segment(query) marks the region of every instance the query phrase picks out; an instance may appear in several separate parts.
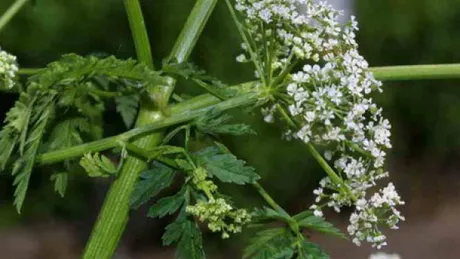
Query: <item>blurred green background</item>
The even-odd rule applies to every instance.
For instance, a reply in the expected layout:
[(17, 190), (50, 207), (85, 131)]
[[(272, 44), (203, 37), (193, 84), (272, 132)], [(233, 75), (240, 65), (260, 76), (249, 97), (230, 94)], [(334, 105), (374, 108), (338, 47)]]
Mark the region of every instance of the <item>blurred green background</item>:
[[(389, 245), (386, 251), (400, 253), (404, 259), (458, 258), (460, 254), (460, 224), (457, 220), (460, 214), (460, 124), (460, 80), (441, 80), (385, 83), (384, 94), (375, 97), (393, 126), (393, 149), (389, 157), (388, 168), (407, 205), (403, 210), (407, 219), (399, 231), (389, 231)], [(16, 55), (21, 67), (41, 67), (67, 53), (90, 54), (112, 54), (120, 58), (135, 57), (128, 25), (121, 0), (37, 0), (26, 6), (0, 34), (0, 47)], [(88, 179), (81, 175), (71, 176), (67, 196), (63, 200), (53, 193), (47, 167), (35, 170), (23, 215), (17, 215), (12, 206), (11, 178), (0, 177), (0, 258), (77, 258), (89, 234), (108, 185), (109, 181)], [(460, 0), (355, 0), (353, 9), (360, 24), (358, 38), (361, 53), (372, 66), (460, 62)], [(287, 210), (294, 213), (308, 207), (312, 200), (311, 191), (323, 174), (306, 149), (298, 143), (280, 141), (281, 127), (263, 124), (260, 117), (235, 111), (257, 130), (259, 136), (224, 138), (225, 142), (235, 154), (247, 160), (263, 177), (263, 185)], [(192, 61), (229, 84), (245, 81), (252, 78), (251, 66), (236, 64), (235, 57), (239, 52), (239, 38), (223, 1), (218, 5), (193, 53)], [(154, 57), (157, 64), (167, 55), (193, 5), (194, 0), (142, 0), (146, 21), (152, 43)], [(146, 218), (144, 208), (134, 213), (116, 258), (173, 258), (172, 248), (161, 248), (160, 237), (167, 221)], [(313, 235), (312, 239), (323, 244), (334, 259), (365, 259), (371, 251), (368, 247), (358, 248), (345, 241), (327, 239)], [(205, 242), (212, 258), (237, 258), (244, 236), (231, 239), (230, 244), (219, 241), (216, 235), (205, 233)], [(250, 189), (222, 186), (226, 193), (234, 195), (239, 202), (248, 205), (259, 202), (257, 195)], [(107, 112), (107, 136), (123, 130), (116, 113)], [(17, 96), (10, 94), (0, 94), (0, 117), (11, 107)], [(331, 214), (329, 218), (345, 230), (347, 214), (339, 216)], [(4, 12), (13, 0), (0, 0), (0, 13)]]

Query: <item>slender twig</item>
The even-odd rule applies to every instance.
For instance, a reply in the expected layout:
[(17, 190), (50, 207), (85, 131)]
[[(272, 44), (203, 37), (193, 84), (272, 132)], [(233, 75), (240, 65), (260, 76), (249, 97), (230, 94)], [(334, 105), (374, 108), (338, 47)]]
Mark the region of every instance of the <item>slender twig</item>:
[(8, 23), (20, 10), (29, 0), (16, 0), (9, 8), (0, 18), (0, 33)]

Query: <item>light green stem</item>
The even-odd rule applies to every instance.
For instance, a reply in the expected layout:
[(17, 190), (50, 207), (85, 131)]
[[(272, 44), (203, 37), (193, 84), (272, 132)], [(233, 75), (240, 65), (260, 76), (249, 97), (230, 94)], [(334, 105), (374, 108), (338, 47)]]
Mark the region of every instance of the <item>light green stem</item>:
[[(85, 250), (83, 258), (88, 259), (107, 259), (112, 257), (123, 232), (129, 219), (129, 201), (140, 174), (147, 166), (145, 161), (134, 156), (129, 156), (124, 164), (118, 178), (113, 183), (107, 195), (90, 239)], [(177, 49), (173, 50), (172, 55), (175, 59), (185, 61), (191, 52), (217, 0), (198, 0), (195, 6), (201, 6), (207, 11), (194, 11), (189, 19), (195, 22), (188, 22), (183, 29), (176, 45)], [(162, 85), (150, 86), (151, 90), (144, 98), (136, 123), (136, 127), (141, 127), (145, 125), (168, 120), (163, 111), (166, 107), (170, 96), (174, 87), (175, 81), (170, 77), (167, 85)], [(140, 5), (138, 0), (124, 0), (125, 6), (129, 19), (139, 61), (144, 63), (153, 68), (152, 56), (147, 56), (151, 54), (150, 46), (144, 22)], [(149, 135), (143, 135), (140, 133), (142, 137), (134, 141), (134, 144), (140, 148), (145, 148), (150, 149), (161, 144), (163, 136), (163, 131), (157, 131)], [(193, 31), (195, 35), (190, 35), (188, 31)], [(195, 26), (191, 28), (187, 27), (187, 24)], [(209, 5), (203, 3), (215, 2)]]
[[(394, 66), (372, 67), (370, 69), (374, 74), (375, 78), (381, 81), (413, 80), (424, 80), (447, 79), (455, 79), (460, 78), (460, 64), (432, 64), (428, 65), (416, 65)], [(19, 70), (18, 74), (25, 75), (31, 75), (36, 73), (41, 70), (38, 68), (23, 68)]]
[(18, 72), (16, 73), (19, 75), (29, 76), (32, 75), (39, 73), (42, 69), (43, 68), (20, 68)]
[[(122, 167), (118, 177), (112, 184), (105, 200), (82, 257), (86, 259), (105, 259), (112, 258), (129, 218), (129, 202), (140, 172), (147, 167), (146, 163), (142, 160), (130, 155), (126, 160)], [(153, 69), (154, 68), (148, 36), (146, 30), (140, 5), (138, 0), (125, 0), (124, 2), (132, 33), (135, 44), (138, 60)], [(172, 88), (172, 79), (168, 85), (160, 86), (149, 86), (151, 95), (155, 96), (155, 98), (143, 100), (136, 123), (136, 127), (152, 123), (161, 119), (163, 115), (155, 106), (159, 102), (164, 103), (169, 97), (169, 95), (162, 95), (166, 91), (157, 90), (161, 87), (166, 88)], [(160, 144), (162, 135), (161, 133), (155, 133), (136, 140), (135, 144), (143, 148)]]
[(193, 49), (188, 46), (195, 46), (204, 28), (218, 1), (219, 0), (197, 0), (177, 40), (170, 54), (169, 59), (171, 61), (175, 60), (176, 62), (181, 63), (187, 60), (190, 55)]
[(0, 32), (2, 31), (7, 24), (20, 10), (29, 0), (18, 0), (14, 2), (9, 8), (0, 18)]
[(377, 79), (383, 81), (410, 80), (417, 80), (440, 79), (451, 79), (460, 78), (460, 64), (437, 64), (433, 65), (418, 65), (396, 66), (378, 67), (370, 68), (376, 78)]
[(69, 159), (82, 156), (83, 154), (91, 152), (98, 152), (112, 148), (117, 147), (119, 141), (128, 141), (162, 129), (192, 120), (204, 115), (212, 111), (223, 111), (234, 108), (250, 105), (257, 101), (257, 94), (246, 94), (220, 102), (216, 97), (201, 99), (199, 103), (193, 104), (196, 106), (203, 106), (203, 108), (192, 110), (187, 109), (187, 106), (183, 105), (180, 106), (176, 105), (169, 108), (177, 113), (147, 125), (138, 127), (116, 136), (110, 137), (60, 150), (45, 153), (38, 156), (35, 161), (39, 165), (43, 165), (57, 163)]

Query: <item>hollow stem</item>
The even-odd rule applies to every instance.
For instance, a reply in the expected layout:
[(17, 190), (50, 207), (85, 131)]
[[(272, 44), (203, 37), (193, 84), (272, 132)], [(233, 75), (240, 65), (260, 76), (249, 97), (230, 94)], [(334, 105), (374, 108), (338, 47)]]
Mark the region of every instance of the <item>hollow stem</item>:
[[(83, 259), (107, 259), (112, 257), (128, 221), (129, 217), (129, 201), (140, 174), (147, 166), (144, 160), (134, 156), (129, 156), (123, 166), (118, 178), (113, 183), (108, 193), (89, 241), (86, 247)], [(192, 12), (177, 41), (171, 55), (174, 59), (185, 61), (190, 54), (217, 0), (198, 0), (195, 6), (200, 6), (204, 9), (208, 8), (208, 10)], [(136, 123), (136, 127), (141, 127), (150, 124), (167, 120), (167, 117), (163, 111), (166, 107), (176, 81), (169, 77), (166, 85), (157, 85), (149, 86), (150, 92), (143, 100)], [(134, 40), (139, 61), (153, 68), (153, 61), (151, 55), (150, 45), (140, 5), (139, 0), (124, 0), (125, 6)], [(139, 136), (133, 143), (140, 148), (152, 148), (161, 144), (163, 137), (163, 131), (144, 131), (136, 128), (133, 133)], [(183, 37), (191, 31), (195, 34)], [(190, 28), (191, 24), (200, 26)], [(215, 3), (209, 5), (210, 1)], [(117, 144), (120, 139), (116, 139)]]

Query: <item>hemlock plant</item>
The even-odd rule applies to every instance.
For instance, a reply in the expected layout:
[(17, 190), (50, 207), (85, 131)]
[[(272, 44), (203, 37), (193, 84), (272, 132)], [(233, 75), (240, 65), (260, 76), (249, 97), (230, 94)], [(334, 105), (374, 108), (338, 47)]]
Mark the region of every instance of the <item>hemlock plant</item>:
[[(304, 235), (304, 229), (342, 238), (348, 238), (324, 218), (323, 211), (329, 208), (339, 212), (345, 207), (353, 207), (347, 232), (352, 242), (358, 245), (365, 242), (379, 249), (387, 243), (383, 228), (397, 229), (399, 222), (405, 220), (398, 208), (404, 203), (392, 183), (383, 186), (380, 180), (389, 176), (384, 166), (386, 154), (391, 147), (391, 125), (372, 98), (375, 93), (382, 92), (382, 80), (400, 80), (459, 77), (459, 65), (436, 65), (372, 68), (359, 53), (355, 35), (358, 25), (353, 16), (344, 24), (337, 22), (342, 14), (324, 2), (318, 3), (311, 0), (224, 0), (242, 38), (242, 53), (235, 58), (238, 62), (254, 64), (254, 81), (229, 86), (187, 62), (190, 54), (218, 0), (197, 0), (170, 54), (160, 68), (154, 69), (149, 41), (138, 0), (124, 0), (138, 59), (121, 60), (114, 57), (100, 58), (69, 54), (41, 69), (18, 69), (15, 56), (0, 50), (0, 86), (6, 90), (19, 92), (19, 98), (7, 114), (0, 136), (0, 169), (14, 176), (16, 209), (21, 212), (33, 167), (52, 164), (55, 189), (62, 197), (66, 192), (68, 177), (76, 168), (83, 168), (90, 177), (110, 177), (114, 178), (82, 258), (111, 258), (126, 226), (129, 210), (137, 208), (155, 198), (156, 202), (148, 211), (148, 217), (174, 216), (174, 220), (166, 227), (163, 237), (164, 245), (176, 245), (176, 258), (206, 258), (200, 225), (226, 239), (243, 231), (249, 226), (256, 226), (258, 231), (242, 253), (244, 258), (329, 258), (326, 252)], [(267, 123), (283, 123), (285, 130), (281, 135), (286, 141), (302, 141), (326, 173), (314, 193), (316, 198), (312, 205), (299, 214), (291, 215), (278, 205), (259, 183), (260, 177), (253, 168), (234, 154), (214, 137), (221, 134), (241, 135), (255, 133), (248, 125), (229, 123), (231, 117), (225, 112), (238, 107), (259, 111)], [(266, 202), (266, 208), (242, 208), (219, 190), (219, 183), (252, 186)], [(108, 103), (114, 103), (129, 131), (104, 139), (102, 115)], [(201, 87), (206, 94), (185, 98), (174, 88), (178, 77), (191, 81)], [(17, 0), (0, 19), (0, 31), (27, 1)], [(183, 185), (171, 196), (156, 199), (162, 190), (170, 187), (175, 181)], [(119, 163), (115, 163), (101, 152), (113, 150), (119, 157)], [(207, 147), (192, 144), (197, 137), (209, 139)], [(179, 140), (184, 145), (172, 146), (171, 139)], [(26, 83), (18, 77), (28, 75)]]

